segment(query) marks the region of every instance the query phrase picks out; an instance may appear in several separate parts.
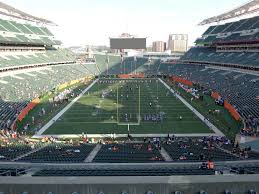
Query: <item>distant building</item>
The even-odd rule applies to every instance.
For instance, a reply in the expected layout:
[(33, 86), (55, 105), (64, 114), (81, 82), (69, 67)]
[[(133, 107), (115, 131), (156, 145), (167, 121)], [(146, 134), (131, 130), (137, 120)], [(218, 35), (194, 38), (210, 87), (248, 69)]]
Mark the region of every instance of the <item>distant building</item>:
[(146, 52), (152, 52), (152, 45), (148, 46), (147, 45)]
[(169, 36), (168, 43), (168, 47), (167, 49), (172, 51), (170, 52), (186, 52), (188, 49), (188, 35), (186, 34), (170, 34)]
[(156, 41), (152, 43), (152, 52), (164, 52), (166, 48), (165, 46), (166, 44), (162, 41)]

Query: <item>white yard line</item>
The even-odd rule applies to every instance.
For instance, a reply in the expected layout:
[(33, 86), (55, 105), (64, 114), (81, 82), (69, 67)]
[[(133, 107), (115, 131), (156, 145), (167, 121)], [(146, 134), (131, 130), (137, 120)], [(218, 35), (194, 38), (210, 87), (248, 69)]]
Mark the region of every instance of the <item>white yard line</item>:
[(76, 102), (91, 88), (99, 79), (97, 79), (94, 81), (84, 90), (82, 92), (79, 96), (75, 98), (64, 108), (54, 117), (39, 130), (36, 135), (33, 136), (34, 139), (37, 135), (39, 135), (43, 134), (46, 130), (58, 120), (70, 107)]
[(209, 121), (201, 114), (194, 108), (183, 98), (179, 95), (162, 80), (159, 77), (159, 81), (171, 92), (176, 95), (177, 98), (184, 104), (199, 118), (212, 130), (214, 131), (216, 135), (221, 136), (225, 136), (218, 128)]
[[(220, 136), (224, 136), (224, 134), (208, 120), (203, 121), (205, 117), (202, 115), (195, 109), (184, 99), (180, 96), (174, 92), (175, 91), (162, 80), (160, 78), (159, 80), (170, 92), (175, 93), (177, 98), (183, 102), (193, 113), (197, 115), (197, 117), (201, 119), (209, 128), (215, 132), (216, 133), (191, 133), (193, 134), (188, 133), (178, 134), (174, 134), (175, 136), (180, 137), (199, 137), (216, 135)], [(69, 108), (87, 92), (98, 80), (98, 79), (91, 84), (77, 97), (72, 101), (63, 109), (51, 120), (38, 131), (39, 132), (32, 137), (35, 138), (49, 137), (62, 138), (80, 138), (82, 134), (71, 134), (51, 135), (42, 135), (46, 129), (47, 130), (52, 124), (54, 124), (56, 120), (62, 116)], [(128, 137), (128, 134), (87, 134), (88, 138), (97, 138), (112, 137), (116, 138), (123, 137)], [(166, 137), (169, 135), (167, 134), (131, 134), (132, 137), (151, 137), (149, 138), (156, 137)]]

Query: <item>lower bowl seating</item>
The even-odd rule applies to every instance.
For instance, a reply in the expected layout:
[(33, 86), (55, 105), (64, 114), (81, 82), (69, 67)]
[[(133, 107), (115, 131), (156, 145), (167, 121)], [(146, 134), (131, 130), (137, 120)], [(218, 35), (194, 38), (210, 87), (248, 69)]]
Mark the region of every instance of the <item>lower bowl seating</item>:
[(75, 145), (61, 144), (51, 144), (25, 157), (20, 159), (19, 161), (34, 162), (53, 162), (60, 163), (58, 162), (64, 163), (68, 163), (83, 162), (92, 150), (94, 146), (95, 145), (82, 144), (74, 146)]
[(94, 162), (100, 162), (119, 163), (132, 163), (151, 162), (155, 162), (164, 161), (159, 151), (153, 144), (143, 143), (134, 143), (130, 144), (111, 144), (103, 145), (101, 149), (96, 156), (93, 161)]
[(31, 151), (31, 147), (29, 145), (23, 144), (20, 144), (16, 145), (12, 145), (4, 146), (0, 146), (0, 161), (2, 161), (11, 160), (28, 152)]
[(37, 172), (32, 176), (157, 176), (188, 175), (214, 175), (216, 171), (205, 169), (206, 170), (201, 169), (197, 166), (185, 167), (152, 167), (153, 168), (147, 167), (132, 167), (128, 166), (128, 167), (113, 168), (109, 167), (101, 168), (96, 167), (95, 169), (69, 169), (71, 170), (65, 169), (44, 169)]
[(225, 152), (225, 151), (213, 146), (209, 147), (204, 143), (196, 141), (185, 142), (183, 141), (178, 141), (176, 142), (172, 142), (169, 144), (163, 144), (163, 146), (172, 159), (173, 161), (180, 162), (191, 162), (206, 161), (210, 159), (214, 161), (222, 161), (236, 160), (240, 159), (236, 156), (232, 154)]
[(0, 176), (20, 176), (26, 174), (26, 170), (24, 169), (8, 168), (0, 168)]

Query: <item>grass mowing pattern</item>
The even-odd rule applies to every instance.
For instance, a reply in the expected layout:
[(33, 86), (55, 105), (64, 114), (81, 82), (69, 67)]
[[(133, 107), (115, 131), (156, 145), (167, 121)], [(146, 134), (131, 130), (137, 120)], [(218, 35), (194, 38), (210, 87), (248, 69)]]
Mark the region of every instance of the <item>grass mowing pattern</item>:
[[(89, 134), (109, 134), (113, 133), (120, 134), (128, 134), (128, 128), (127, 123), (131, 123), (130, 128), (130, 133), (135, 134), (145, 134), (190, 133), (212, 133), (212, 131), (188, 108), (178, 99), (161, 83), (156, 79), (134, 79), (130, 80), (108, 79), (102, 79), (96, 84), (52, 125), (44, 134), (79, 134), (86, 131)], [(144, 121), (144, 115), (154, 115), (162, 112), (165, 113), (163, 121)], [(103, 93), (106, 93), (105, 97), (101, 97)], [(182, 116), (182, 121), (178, 118)], [(127, 121), (125, 118), (127, 113)], [(150, 108), (150, 102), (152, 103)]]

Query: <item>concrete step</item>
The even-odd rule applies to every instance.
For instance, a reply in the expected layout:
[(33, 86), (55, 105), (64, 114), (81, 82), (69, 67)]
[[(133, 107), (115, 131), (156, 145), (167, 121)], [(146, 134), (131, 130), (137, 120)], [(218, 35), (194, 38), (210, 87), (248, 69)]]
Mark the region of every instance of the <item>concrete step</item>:
[(92, 162), (94, 158), (97, 154), (101, 148), (103, 146), (101, 144), (97, 144), (90, 154), (89, 153), (88, 157), (83, 161), (87, 163), (89, 162)]
[(36, 152), (42, 149), (47, 146), (48, 146), (48, 144), (44, 144), (44, 145), (32, 150), (31, 151), (17, 157), (11, 160), (12, 161), (16, 161), (31, 154)]
[(162, 147), (160, 151), (159, 149), (160, 153), (165, 160), (166, 161), (170, 162), (168, 161), (174, 161), (172, 159), (163, 147)]

